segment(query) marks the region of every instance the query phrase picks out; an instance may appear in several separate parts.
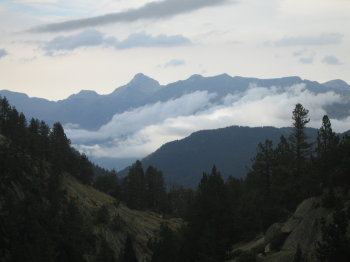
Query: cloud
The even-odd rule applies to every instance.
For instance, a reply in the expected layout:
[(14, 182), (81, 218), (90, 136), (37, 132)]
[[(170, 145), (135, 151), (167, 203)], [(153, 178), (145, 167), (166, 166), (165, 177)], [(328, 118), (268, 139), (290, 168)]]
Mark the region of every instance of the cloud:
[(85, 47), (102, 45), (106, 41), (102, 33), (96, 30), (87, 30), (77, 34), (68, 36), (59, 36), (46, 43), (42, 48), (48, 53), (46, 54), (52, 55), (53, 52), (58, 51), (70, 51), (81, 47)]
[(340, 65), (341, 63), (338, 59), (338, 58), (332, 55), (328, 55), (330, 56), (325, 56), (322, 61), (322, 62), (327, 64), (330, 65)]
[(314, 58), (312, 57), (301, 57), (299, 60), (300, 63), (305, 64), (312, 64), (314, 60)]
[(127, 38), (124, 40), (120, 42), (116, 42), (115, 47), (119, 49), (124, 49), (138, 47), (168, 47), (186, 45), (191, 43), (191, 41), (183, 36), (181, 35), (177, 35), (169, 36), (162, 34), (153, 37), (143, 32), (139, 33), (136, 33), (132, 34)]
[(164, 68), (171, 67), (176, 67), (180, 66), (185, 65), (185, 61), (180, 59), (173, 59), (169, 61), (164, 65)]
[(100, 46), (111, 46), (117, 49), (124, 49), (140, 47), (168, 47), (186, 45), (191, 43), (191, 41), (185, 37), (181, 35), (175, 35), (169, 36), (162, 34), (155, 36), (150, 35), (143, 32), (135, 33), (130, 35), (125, 39), (121, 41), (114, 37), (107, 37), (102, 33), (98, 31), (93, 29), (89, 29), (81, 32), (80, 33), (67, 36), (60, 36), (56, 37), (50, 41), (45, 43), (41, 48), (46, 51), (46, 55), (53, 55), (57, 51), (71, 51), (75, 49), (83, 47)]
[(0, 59), (8, 55), (8, 52), (4, 49), (0, 49)]
[(343, 34), (337, 33), (325, 33), (327, 34), (322, 34), (315, 36), (307, 36), (287, 37), (283, 38), (280, 40), (273, 42), (277, 46), (310, 46), (329, 45), (340, 44), (343, 38)]
[[(154, 151), (164, 143), (185, 137), (198, 130), (219, 128), (232, 125), (251, 126), (275, 126), (280, 127), (292, 125), (291, 113), (296, 103), (302, 103), (304, 107), (310, 110), (309, 114), (311, 119), (309, 126), (318, 128), (321, 124), (322, 116), (327, 113), (323, 108), (328, 105), (344, 102), (341, 97), (333, 92), (315, 94), (305, 89), (305, 85), (296, 85), (284, 89), (273, 87), (261, 87), (253, 86), (242, 94), (238, 95), (229, 94), (216, 104), (212, 101), (217, 95), (205, 92), (195, 92), (176, 99), (139, 108), (114, 116), (110, 122), (96, 131), (89, 131), (78, 129), (66, 129), (68, 135), (78, 149), (95, 158), (107, 157), (124, 158), (141, 158)], [(347, 121), (336, 120), (335, 131), (344, 131), (350, 127)]]
[(71, 124), (67, 126), (65, 126), (67, 133), (74, 143), (87, 143), (104, 142), (111, 139), (116, 140), (120, 139), (141, 129), (147, 126), (157, 124), (170, 117), (176, 117), (182, 115), (190, 115), (211, 105), (210, 100), (214, 98), (216, 94), (209, 94), (205, 91), (201, 92), (198, 91), (167, 102), (158, 102), (154, 104), (145, 106), (129, 111), (114, 115), (111, 121), (96, 131), (89, 131), (81, 129), (74, 129)]
[(300, 56), (306, 53), (307, 51), (307, 49), (303, 49), (298, 51), (293, 52), (293, 56)]
[(148, 3), (141, 7), (134, 9), (130, 9), (124, 12), (107, 14), (105, 15), (68, 21), (59, 23), (50, 24), (35, 28), (29, 31), (36, 32), (54, 32), (72, 30), (115, 23), (128, 22), (132, 22), (143, 19), (159, 19), (171, 17), (177, 15), (194, 11), (206, 7), (221, 5), (230, 1), (231, 0), (165, 0), (163, 1), (157, 1)]

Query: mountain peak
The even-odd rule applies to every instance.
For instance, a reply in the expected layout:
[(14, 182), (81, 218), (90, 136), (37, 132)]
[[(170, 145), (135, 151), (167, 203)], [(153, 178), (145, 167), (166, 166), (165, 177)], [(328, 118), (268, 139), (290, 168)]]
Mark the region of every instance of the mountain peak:
[(99, 96), (95, 91), (91, 90), (81, 90), (79, 93), (75, 94), (72, 95), (67, 98), (70, 99), (75, 98), (84, 99), (92, 99), (98, 96)]
[(324, 83), (322, 83), (322, 85), (327, 87), (334, 88), (343, 88), (347, 89), (350, 88), (349, 84), (344, 81), (340, 79), (334, 79), (336, 80), (331, 80)]
[(147, 76), (142, 73), (138, 73), (138, 75), (137, 73), (129, 83), (130, 84), (146, 82), (154, 82), (158, 84), (159, 84), (158, 81), (155, 80)]
[(129, 87), (144, 88), (156, 88), (160, 86), (159, 82), (141, 73), (139, 73), (134, 76), (134, 78), (125, 86)]
[(202, 75), (198, 74), (194, 74), (188, 78), (188, 80), (192, 80), (192, 81), (201, 79), (204, 77)]

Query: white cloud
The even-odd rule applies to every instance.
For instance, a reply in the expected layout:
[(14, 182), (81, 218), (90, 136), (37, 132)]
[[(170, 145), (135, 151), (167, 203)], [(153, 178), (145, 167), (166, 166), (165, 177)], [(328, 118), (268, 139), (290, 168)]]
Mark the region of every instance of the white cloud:
[(8, 52), (4, 49), (0, 49), (0, 59), (6, 56), (7, 54), (8, 56)]
[(282, 38), (282, 39), (275, 42), (276, 47), (277, 46), (315, 46), (330, 45), (339, 44), (341, 43), (343, 38), (343, 34), (337, 33), (324, 33), (326, 34), (322, 34), (314, 36), (304, 36), (288, 37)]
[(314, 62), (314, 58), (312, 57), (301, 57), (299, 60), (300, 63), (305, 64), (312, 64)]
[(164, 67), (166, 68), (169, 67), (174, 67), (181, 66), (185, 64), (185, 60), (179, 59), (173, 59), (169, 61), (170, 62), (165, 63)]
[(181, 35), (172, 35), (170, 36), (162, 34), (155, 36), (149, 35), (144, 32), (134, 33), (130, 35), (124, 40), (120, 41), (114, 37), (107, 37), (102, 33), (96, 30), (90, 29), (91, 30), (86, 30), (79, 33), (67, 36), (60, 36), (56, 37), (50, 41), (46, 42), (42, 47), (46, 52), (46, 55), (52, 55), (59, 51), (71, 51), (78, 48), (96, 46), (111, 46), (117, 49), (126, 49), (140, 47), (169, 47), (185, 45), (190, 44), (190, 40)]
[[(321, 125), (322, 116), (327, 113), (323, 108), (334, 103), (341, 103), (343, 98), (332, 92), (315, 94), (305, 89), (304, 85), (296, 85), (282, 90), (275, 87), (261, 87), (253, 86), (242, 95), (228, 95), (218, 104), (210, 104), (211, 99), (216, 95), (203, 92), (196, 92), (168, 102), (154, 104), (115, 116), (109, 123), (96, 132), (71, 129), (66, 132), (71, 137), (77, 148), (96, 158), (103, 157), (114, 157), (118, 158), (135, 157), (141, 158), (154, 151), (164, 143), (185, 137), (195, 131), (206, 129), (213, 129), (232, 125), (253, 126), (273, 126), (282, 127), (291, 125), (291, 113), (296, 103), (302, 103), (304, 107), (310, 110), (309, 114), (311, 121), (309, 126), (317, 128)], [(334, 126), (335, 131), (344, 131), (350, 128), (348, 119), (343, 121), (336, 120)]]
[(330, 65), (340, 65), (341, 63), (338, 58), (332, 55), (328, 55), (330, 56), (325, 56), (322, 61), (322, 62), (327, 64)]
[(103, 142), (112, 140), (115, 141), (122, 140), (126, 137), (144, 128), (144, 127), (158, 124), (169, 118), (180, 116), (185, 116), (193, 114), (211, 105), (210, 100), (215, 97), (215, 94), (209, 94), (206, 92), (196, 92), (188, 94), (176, 99), (165, 102), (158, 102), (154, 104), (145, 106), (129, 111), (114, 115), (111, 121), (96, 131), (91, 131), (80, 129), (71, 129), (72, 125), (66, 127), (66, 131), (68, 135), (73, 141), (74, 143), (99, 142)]

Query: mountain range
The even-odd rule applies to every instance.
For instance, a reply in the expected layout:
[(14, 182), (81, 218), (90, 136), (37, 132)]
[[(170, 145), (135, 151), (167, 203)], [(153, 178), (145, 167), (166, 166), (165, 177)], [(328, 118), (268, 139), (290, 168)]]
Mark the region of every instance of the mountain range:
[[(349, 102), (350, 100), (350, 86), (342, 80), (332, 80), (321, 84), (315, 81), (304, 80), (296, 76), (271, 79), (265, 79), (241, 77), (237, 76), (233, 77), (223, 74), (211, 77), (204, 77), (200, 75), (193, 75), (188, 79), (171, 83), (167, 85), (161, 85), (155, 80), (139, 72), (128, 84), (115, 89), (112, 93), (105, 95), (99, 95), (95, 91), (87, 90), (82, 90), (78, 94), (74, 94), (65, 99), (57, 101), (51, 101), (40, 98), (30, 97), (23, 93), (19, 93), (6, 90), (0, 90), (0, 95), (7, 97), (10, 102), (20, 111), (26, 112), (27, 116), (42, 119), (51, 125), (53, 121), (59, 121), (63, 124), (73, 123), (77, 125), (81, 128), (92, 130), (98, 129), (102, 125), (108, 123), (115, 114), (119, 114), (129, 110), (158, 102), (162, 102), (178, 98), (184, 95), (198, 91), (206, 91), (217, 95), (212, 102), (217, 103), (224, 97), (229, 94), (238, 94), (243, 92), (253, 85), (264, 87), (270, 87), (272, 86), (282, 88), (289, 87), (298, 84), (304, 84), (307, 89), (317, 94), (332, 91), (343, 96)], [(331, 106), (326, 109), (330, 116), (336, 118), (341, 118), (347, 116), (350, 109), (350, 103), (344, 103)]]
[[(242, 126), (254, 126), (275, 125), (274, 123), (258, 124), (264, 117), (262, 113), (266, 110), (266, 115), (280, 119), (278, 126), (288, 126), (291, 122), (291, 110), (282, 102), (287, 101), (294, 105), (301, 100), (308, 102), (320, 118), (325, 112), (331, 119), (342, 123), (342, 132), (350, 129), (347, 119), (350, 115), (350, 85), (341, 80), (333, 80), (323, 83), (302, 79), (296, 76), (271, 79), (250, 78), (237, 76), (233, 77), (226, 74), (209, 77), (194, 75), (187, 79), (161, 86), (156, 80), (139, 73), (130, 82), (107, 95), (100, 95), (94, 91), (84, 90), (63, 100), (51, 101), (40, 98), (32, 98), (25, 94), (0, 89), (0, 96), (5, 96), (20, 111), (26, 112), (26, 116), (42, 119), (49, 124), (58, 121), (62, 123), (73, 145), (79, 150), (84, 152), (95, 162), (104, 167), (122, 170), (138, 159), (142, 159), (143, 166), (154, 165), (163, 171), (167, 182), (174, 182), (190, 186), (196, 185), (203, 171), (209, 171), (215, 163), (224, 176), (232, 175), (242, 178), (256, 151), (257, 144), (268, 138), (276, 142), (280, 135), (288, 136), (290, 129), (267, 127), (250, 128)], [(317, 131), (311, 129), (310, 137), (314, 137)], [(315, 120), (313, 127), (318, 127), (320, 122)], [(218, 129), (210, 131), (199, 130)]]

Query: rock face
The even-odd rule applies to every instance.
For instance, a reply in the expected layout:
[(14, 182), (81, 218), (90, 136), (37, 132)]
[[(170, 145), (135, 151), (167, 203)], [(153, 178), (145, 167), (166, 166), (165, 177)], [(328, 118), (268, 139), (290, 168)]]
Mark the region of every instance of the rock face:
[[(270, 262), (277, 262), (281, 261), (286, 262), (292, 262), (296, 252), (297, 246), (299, 246), (310, 262), (317, 261), (315, 255), (316, 243), (321, 240), (321, 220), (324, 219), (328, 222), (330, 221), (334, 210), (328, 209), (322, 206), (322, 201), (321, 197), (313, 197), (303, 201), (297, 208), (293, 215), (284, 223), (276, 223), (270, 226), (264, 235), (258, 237), (254, 240), (250, 242), (237, 245), (233, 247), (233, 254), (239, 254), (243, 252), (255, 252), (257, 261)], [(237, 257), (230, 261), (240, 261)]]

